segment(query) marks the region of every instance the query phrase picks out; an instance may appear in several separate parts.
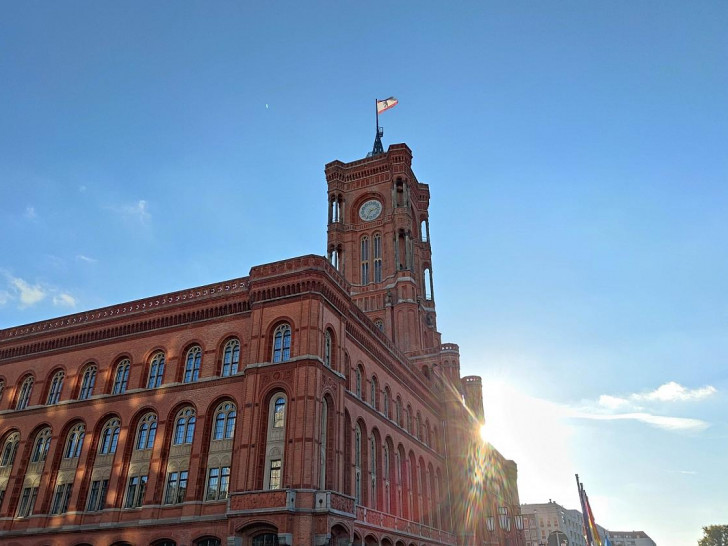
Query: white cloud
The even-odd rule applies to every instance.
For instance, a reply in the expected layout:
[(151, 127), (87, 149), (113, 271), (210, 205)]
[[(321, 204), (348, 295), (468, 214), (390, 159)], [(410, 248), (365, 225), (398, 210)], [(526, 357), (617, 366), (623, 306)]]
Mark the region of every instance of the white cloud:
[(75, 307), (77, 301), (72, 296), (66, 293), (62, 293), (57, 296), (53, 296), (53, 304), (57, 306)]
[(98, 260), (94, 258), (80, 254), (76, 256), (77, 259), (83, 261), (87, 263), (97, 263)]
[(635, 400), (670, 402), (681, 401), (698, 401), (715, 394), (718, 390), (714, 387), (709, 385), (695, 389), (689, 389), (673, 381), (662, 385), (653, 391), (645, 393), (630, 395)]
[(595, 413), (584, 411), (573, 412), (573, 417), (596, 420), (633, 420), (645, 423), (665, 430), (676, 431), (700, 431), (706, 429), (709, 425), (707, 422), (696, 419), (656, 415), (644, 412), (617, 413), (613, 414)]
[(598, 402), (600, 406), (613, 410), (622, 407), (630, 406), (631, 404), (628, 400), (624, 398), (607, 395), (600, 395)]
[(20, 278), (14, 277), (10, 279), (10, 282), (17, 292), (21, 308), (31, 306), (43, 300), (47, 295), (46, 290), (39, 284), (32, 285)]
[(144, 224), (151, 220), (151, 215), (148, 210), (148, 204), (146, 200), (140, 200), (135, 203), (130, 205), (124, 205), (116, 209), (125, 216), (136, 219), (141, 223)]
[(0, 290), (0, 306), (5, 305), (11, 298), (11, 297), (10, 293), (4, 290)]
[(33, 220), (37, 218), (37, 214), (34, 207), (32, 206), (27, 206), (24, 213), (24, 217), (29, 220)]

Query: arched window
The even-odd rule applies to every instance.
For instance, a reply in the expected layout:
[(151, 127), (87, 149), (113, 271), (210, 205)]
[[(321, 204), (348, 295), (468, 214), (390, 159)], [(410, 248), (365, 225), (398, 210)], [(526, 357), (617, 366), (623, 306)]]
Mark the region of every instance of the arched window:
[(141, 420), (138, 426), (135, 447), (136, 450), (144, 450), (153, 448), (156, 436), (157, 428), (157, 416), (153, 413), (147, 413)]
[(0, 467), (11, 467), (13, 464), (20, 438), (19, 431), (9, 435), (5, 441), (0, 456)]
[(365, 285), (369, 283), (369, 240), (368, 236), (364, 236), (361, 240), (361, 284)]
[(46, 458), (50, 447), (51, 437), (51, 428), (44, 428), (37, 434), (34, 444), (31, 456), (31, 463), (43, 462)]
[(372, 375), (370, 383), (370, 404), (375, 410), (378, 409), (378, 384), (376, 376)]
[(371, 493), (371, 501), (370, 505), (375, 509), (378, 509), (377, 502), (377, 454), (375, 438), (373, 434), (369, 439), (370, 454), (370, 471)]
[(324, 363), (328, 368), (332, 367), (332, 336), (331, 331), (327, 329), (325, 333), (324, 342)]
[(32, 376), (27, 376), (22, 383), (17, 400), (15, 409), (20, 410), (25, 409), (29, 404), (30, 399), (32, 391), (34, 380)]
[(63, 457), (67, 459), (75, 458), (79, 457), (82, 449), (85, 436), (85, 427), (83, 424), (79, 424), (74, 426), (69, 433), (67, 438)]
[(186, 361), (183, 380), (184, 383), (189, 383), (198, 381), (199, 377), (201, 361), (201, 349), (198, 345), (190, 349), (187, 353)]
[(401, 398), (398, 396), (396, 400), (395, 407), (395, 420), (398, 426), (402, 427), (402, 405)]
[(164, 353), (158, 352), (151, 359), (149, 367), (149, 374), (147, 384), (147, 388), (157, 388), (162, 385), (165, 363), (165, 357)]
[(81, 387), (79, 393), (78, 400), (84, 400), (90, 398), (92, 395), (95, 384), (97, 372), (97, 367), (94, 365), (90, 365), (86, 367), (83, 373)]
[(358, 398), (362, 399), (362, 378), (363, 374), (362, 373), (361, 366), (357, 366), (355, 374), (355, 393)]
[(64, 371), (58, 371), (53, 377), (51, 383), (48, 394), (47, 405), (53, 405), (59, 402), (63, 384), (65, 375)]
[(0, 379), (0, 403), (2, 400), (5, 388), (5, 381), (2, 379)]
[(101, 433), (101, 439), (99, 445), (99, 453), (103, 455), (115, 453), (117, 447), (120, 430), (120, 421), (116, 418), (111, 418), (104, 426)]
[(265, 463), (266, 473), (264, 474), (263, 489), (280, 489), (283, 485), (283, 458), (285, 446), (285, 416), (287, 399), (283, 392), (272, 395), (269, 403), (268, 416), (268, 422), (265, 452)]
[(429, 230), (428, 223), (426, 219), (421, 220), (420, 229), (420, 237), (422, 242), (428, 242), (429, 240)]
[(424, 273), (423, 277), (425, 298), (427, 300), (433, 300), (433, 287), (431, 269), (428, 267), (424, 269)]
[(224, 377), (236, 374), (238, 372), (240, 351), (240, 343), (238, 339), (231, 339), (225, 344), (223, 352), (222, 375)]
[(391, 394), (388, 386), (384, 388), (383, 407), (383, 412), (385, 416), (389, 419), (391, 419), (390, 410), (390, 402)]
[(286, 400), (282, 397), (278, 397), (275, 402), (274, 406), (273, 419), (273, 428), (280, 428), (285, 426), (285, 410)]
[(326, 458), (328, 418), (328, 403), (325, 397), (322, 401), (321, 409), (320, 430), (319, 457), (319, 469), (320, 473), (319, 480), (319, 488), (323, 490), (326, 488)]
[(362, 444), (362, 434), (358, 422), (355, 427), (354, 440), (354, 451), (355, 473), (355, 502), (360, 505), (362, 500), (361, 489), (361, 482), (362, 478), (361, 474), (362, 452), (361, 454)]
[(190, 444), (193, 442), (196, 418), (194, 409), (189, 407), (180, 411), (177, 415), (175, 421), (175, 432), (173, 442), (174, 445)]
[(390, 455), (387, 443), (383, 443), (382, 460), (382, 466), (384, 485), (384, 505), (383, 510), (388, 513), (391, 513), (390, 490)]
[(130, 359), (124, 359), (117, 365), (112, 392), (112, 394), (123, 394), (127, 389), (130, 370)]
[(219, 440), (232, 438), (234, 435), (234, 431), (236, 420), (236, 406), (230, 402), (224, 402), (218, 406), (215, 412), (215, 422), (213, 434), (213, 440)]
[(377, 232), (373, 237), (374, 270), (374, 282), (378, 283), (382, 282), (382, 250), (381, 235)]
[(273, 362), (282, 362), (290, 359), (291, 341), (291, 328), (289, 324), (283, 323), (277, 327), (274, 333), (273, 348)]
[(413, 417), (413, 411), (410, 405), (409, 406), (408, 404), (406, 413), (407, 423), (407, 430), (410, 434), (414, 434)]
[(422, 440), (422, 428), (421, 415), (419, 411), (418, 411), (416, 415), (416, 424), (415, 433), (416, 437), (420, 440)]

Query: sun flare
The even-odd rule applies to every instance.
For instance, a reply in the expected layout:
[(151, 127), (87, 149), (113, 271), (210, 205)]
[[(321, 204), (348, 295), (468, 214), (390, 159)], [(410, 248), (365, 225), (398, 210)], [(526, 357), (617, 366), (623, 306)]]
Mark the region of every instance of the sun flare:
[(487, 436), (486, 425), (484, 424), (480, 426), (479, 432), (480, 436), (483, 442), (486, 442), (487, 440)]

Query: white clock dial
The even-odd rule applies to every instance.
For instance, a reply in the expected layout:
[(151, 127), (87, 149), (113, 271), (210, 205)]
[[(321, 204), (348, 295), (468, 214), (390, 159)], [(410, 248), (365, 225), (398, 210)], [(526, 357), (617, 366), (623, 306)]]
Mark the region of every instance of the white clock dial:
[(377, 218), (381, 214), (382, 208), (382, 204), (377, 200), (373, 199), (367, 201), (362, 204), (359, 210), (359, 215), (362, 220), (367, 221), (371, 221)]

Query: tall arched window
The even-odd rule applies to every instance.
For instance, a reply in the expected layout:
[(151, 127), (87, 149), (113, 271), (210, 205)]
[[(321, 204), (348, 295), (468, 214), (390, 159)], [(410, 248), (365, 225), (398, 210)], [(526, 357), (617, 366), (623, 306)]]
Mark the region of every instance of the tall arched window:
[(90, 365), (85, 368), (82, 378), (82, 380), (78, 398), (80, 400), (84, 400), (90, 398), (92, 395), (95, 384), (97, 372), (97, 367), (94, 365)]
[(149, 367), (149, 374), (147, 384), (147, 388), (157, 388), (162, 385), (165, 365), (165, 356), (163, 352), (157, 352), (151, 359)]
[(374, 270), (374, 282), (378, 283), (382, 282), (382, 239), (380, 234), (376, 233), (373, 237)]
[(63, 457), (67, 459), (75, 458), (79, 457), (82, 449), (85, 436), (85, 427), (83, 424), (79, 424), (74, 426), (69, 433), (67, 438)]
[(390, 410), (390, 402), (391, 394), (388, 386), (384, 388), (383, 401), (383, 412), (386, 418), (391, 419)]
[(43, 428), (38, 434), (34, 443), (30, 461), (31, 463), (35, 463), (45, 461), (50, 447), (51, 437), (51, 428)]
[(196, 419), (195, 409), (189, 407), (178, 412), (175, 421), (175, 432), (173, 442), (174, 445), (190, 444), (193, 442)]
[(136, 441), (134, 445), (136, 450), (145, 450), (153, 448), (156, 436), (157, 428), (157, 416), (153, 413), (147, 413), (141, 420), (138, 426), (137, 431)]
[(402, 427), (402, 405), (401, 398), (398, 396), (396, 400), (395, 407), (395, 419), (398, 426)]
[(123, 394), (127, 390), (130, 368), (130, 359), (124, 359), (118, 363), (115, 373), (114, 382), (112, 390), (112, 394)]
[(277, 327), (274, 333), (273, 344), (273, 362), (282, 362), (290, 359), (291, 343), (291, 328), (289, 324), (283, 323)]
[(328, 368), (332, 367), (332, 336), (331, 331), (327, 329), (325, 333), (324, 340), (324, 363)]
[(321, 407), (320, 434), (319, 459), (320, 459), (319, 466), (320, 467), (319, 484), (320, 489), (326, 489), (326, 471), (327, 439), (328, 417), (328, 403), (326, 399), (323, 399)]
[(370, 383), (370, 403), (372, 407), (376, 410), (378, 409), (378, 384), (376, 376), (372, 375)]
[(19, 392), (17, 400), (15, 409), (20, 410), (25, 409), (29, 404), (31, 396), (34, 380), (32, 376), (27, 376), (22, 383)]
[(198, 381), (199, 377), (201, 361), (201, 349), (198, 345), (190, 349), (187, 353), (183, 381), (185, 383), (189, 383)]
[(64, 380), (65, 374), (63, 371), (57, 371), (54, 375), (52, 379), (48, 394), (47, 405), (53, 405), (59, 402)]
[(12, 467), (15, 457), (20, 438), (19, 432), (16, 432), (9, 435), (5, 441), (0, 456), (0, 467)]
[(271, 490), (274, 489), (279, 489), (283, 487), (283, 458), (285, 446), (285, 418), (287, 398), (283, 393), (277, 393), (271, 397), (269, 404), (265, 453), (265, 473), (263, 479), (263, 488)]
[(422, 428), (421, 415), (419, 411), (418, 411), (416, 415), (416, 423), (415, 434), (417, 438), (417, 439), (422, 440)]
[(354, 440), (354, 452), (355, 474), (355, 502), (360, 505), (362, 500), (361, 482), (362, 478), (361, 473), (362, 455), (361, 451), (362, 447), (362, 434), (358, 422), (355, 427)]
[(234, 436), (234, 432), (236, 420), (236, 406), (230, 402), (222, 402), (217, 408), (215, 412), (215, 422), (213, 436), (213, 440), (219, 440), (232, 438)]
[(225, 344), (223, 352), (222, 375), (224, 377), (236, 374), (238, 372), (240, 351), (240, 343), (238, 339), (231, 339)]
[(376, 443), (374, 435), (372, 434), (369, 439), (370, 457), (370, 471), (371, 493), (371, 500), (370, 504), (373, 509), (378, 509), (377, 502), (377, 454)]
[(358, 398), (362, 399), (362, 392), (363, 374), (361, 366), (357, 366), (355, 374), (355, 393)]
[(5, 381), (2, 379), (0, 379), (0, 403), (2, 400), (5, 389)]
[(431, 270), (429, 267), (425, 267), (423, 274), (423, 278), (425, 298), (427, 300), (433, 300), (433, 286)]
[(364, 236), (361, 240), (361, 284), (364, 285), (369, 283), (369, 240), (368, 236)]
[(101, 437), (99, 445), (99, 453), (103, 455), (115, 453), (118, 444), (118, 440), (120, 432), (120, 421), (116, 418), (111, 418), (104, 426), (101, 433)]
[(390, 456), (389, 447), (385, 441), (383, 446), (382, 457), (382, 467), (384, 486), (384, 503), (383, 510), (387, 513), (391, 513), (390, 488)]

